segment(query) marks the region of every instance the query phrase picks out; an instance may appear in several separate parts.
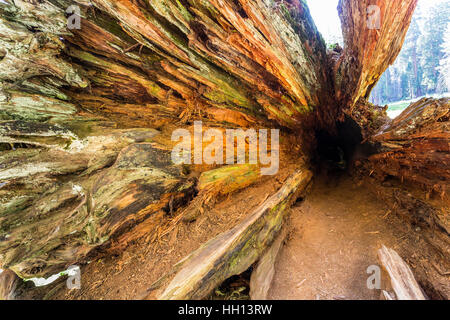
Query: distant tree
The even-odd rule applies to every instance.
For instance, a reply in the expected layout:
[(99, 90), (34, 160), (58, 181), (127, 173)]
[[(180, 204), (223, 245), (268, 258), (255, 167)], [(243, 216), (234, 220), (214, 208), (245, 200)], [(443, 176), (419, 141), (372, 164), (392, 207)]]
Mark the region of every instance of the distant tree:
[(440, 61), (439, 72), (440, 72), (439, 76), (438, 89), (441, 92), (450, 92), (450, 23), (448, 23), (446, 31), (444, 37), (444, 41), (442, 45), (442, 49), (444, 52), (444, 57)]
[(450, 30), (448, 26), (448, 18), (450, 15), (450, 1), (442, 1), (437, 3), (430, 7), (425, 6), (425, 0), (421, 0), (415, 12), (401, 52), (394, 64), (383, 74), (378, 83), (373, 90), (370, 101), (377, 104), (384, 104), (400, 100), (408, 100), (425, 95), (449, 90), (447, 82), (450, 66), (450, 47), (449, 40), (444, 40), (444, 36), (449, 39)]
[(421, 49), (423, 57), (422, 64), (424, 74), (423, 75), (422, 86), (423, 84), (427, 93), (435, 93), (438, 85), (440, 61), (443, 59), (444, 55), (443, 45), (444, 41), (444, 35), (447, 28), (448, 21), (450, 14), (450, 1), (443, 1), (431, 7), (424, 24), (424, 38), (423, 45)]
[(410, 89), (411, 87), (410, 93), (411, 97), (417, 97), (423, 94), (421, 85), (422, 77), (422, 69), (420, 65), (420, 60), (422, 56), (418, 48), (418, 43), (419, 39), (422, 35), (418, 23), (417, 19), (414, 19), (411, 24), (410, 31), (407, 35), (405, 42), (406, 46), (403, 51), (403, 56), (407, 58), (409, 63), (406, 71), (409, 79)]

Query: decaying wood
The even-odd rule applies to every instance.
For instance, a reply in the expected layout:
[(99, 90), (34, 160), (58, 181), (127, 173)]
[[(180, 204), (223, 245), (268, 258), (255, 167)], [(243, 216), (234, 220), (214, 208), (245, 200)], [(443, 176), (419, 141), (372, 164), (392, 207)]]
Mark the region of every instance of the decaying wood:
[(16, 290), (22, 281), (13, 271), (9, 270), (3, 270), (0, 274), (0, 300), (14, 300), (16, 297)]
[(265, 252), (257, 263), (251, 275), (250, 284), (250, 298), (253, 300), (267, 300), (269, 291), (271, 287), (275, 271), (275, 265), (276, 259), (284, 241), (287, 235), (286, 229), (284, 228), (277, 237), (266, 253)]
[[(155, 229), (180, 216), (178, 210), (192, 210), (194, 216), (215, 197), (237, 191), (261, 179), (252, 168), (244, 166), (216, 181), (213, 175), (231, 169), (208, 166), (175, 167), (170, 160), (170, 132), (177, 127), (191, 129), (192, 120), (202, 120), (210, 127), (231, 128), (279, 128), (287, 135), (297, 135), (302, 150), (289, 150), (299, 158), (311, 159), (316, 130), (320, 129), (335, 133), (336, 122), (346, 114), (362, 126), (363, 138), (369, 138), (383, 123), (385, 113), (375, 106), (370, 106), (364, 101), (383, 72), (399, 53), (417, 0), (341, 0), (339, 6), (345, 40), (343, 52), (329, 61), (325, 44), (313, 22), (305, 2), (298, 0), (163, 0), (143, 1), (121, 0), (48, 0), (38, 1), (2, 0), (0, 6), (0, 267), (7, 267), (23, 277), (48, 276), (71, 264), (84, 261), (101, 249), (108, 247), (123, 249), (128, 242), (145, 235), (153, 238)], [(288, 204), (312, 177), (308, 170), (295, 173), (284, 187), (241, 225), (215, 239), (193, 254), (161, 298), (202, 298), (225, 278), (243, 271), (256, 261), (272, 242), (281, 226)], [(444, 101), (435, 105), (435, 115), (427, 118), (418, 106), (405, 123), (392, 123), (393, 127), (415, 129), (413, 144), (397, 129), (400, 138), (381, 133), (375, 142), (383, 144), (384, 151), (371, 159), (375, 167), (386, 174), (397, 175), (388, 170), (392, 164), (401, 166), (401, 177), (446, 191), (439, 175), (448, 180), (448, 115), (441, 112), (449, 103)], [(81, 6), (81, 30), (68, 30), (65, 11), (72, 4)], [(367, 28), (367, 10), (370, 3), (381, 7), (381, 25), (379, 30)], [(201, 180), (185, 175), (185, 169), (197, 173)], [(435, 150), (430, 161), (424, 155)], [(199, 195), (186, 207), (197, 190)]]
[(313, 175), (310, 171), (303, 169), (296, 172), (287, 180), (279, 191), (268, 199), (240, 224), (231, 230), (218, 236), (190, 255), (184, 263), (183, 267), (157, 299), (166, 300), (201, 299), (205, 297), (222, 282), (233, 275), (240, 274), (249, 268), (273, 242), (280, 230), (291, 203), (296, 200), (298, 195), (307, 187)]
[(397, 253), (392, 249), (383, 246), (378, 252), (379, 258), (383, 266), (389, 274), (392, 286), (398, 300), (427, 300), (423, 294), (422, 290), (416, 281), (409, 267)]
[[(78, 138), (65, 146), (65, 139), (77, 136), (67, 128), (53, 127), (43, 124), (34, 130), (35, 139), (39, 138), (38, 133), (42, 133), (38, 144), (55, 144), (53, 149), (20, 149), (0, 155), (0, 176), (3, 181), (7, 181), (0, 191), (2, 197), (0, 223), (0, 249), (2, 253), (1, 264), (24, 277), (47, 276), (62, 270), (70, 264), (85, 259), (91, 251), (138, 223), (152, 218), (155, 225), (169, 209), (169, 201), (174, 210), (186, 202), (193, 191), (193, 183), (184, 177), (180, 166), (174, 166), (171, 161), (170, 151), (164, 150), (154, 143), (142, 143), (159, 134), (154, 130), (104, 130), (85, 139)], [(8, 128), (16, 130), (15, 136), (23, 135), (33, 145), (27, 134), (32, 125), (20, 123), (9, 123)], [(55, 147), (63, 141), (64, 147)]]
[[(182, 4), (177, 1), (153, 1), (144, 6), (132, 1), (124, 1), (94, 0), (94, 4), (121, 22), (125, 30), (152, 51), (151, 56), (157, 57), (159, 63), (154, 65), (152, 73), (159, 81), (177, 91), (188, 101), (192, 101), (203, 108), (210, 106), (234, 108), (245, 113), (261, 114), (260, 109), (274, 119), (288, 125), (294, 125), (301, 114), (314, 106), (319, 106), (321, 91), (327, 89), (325, 76), (321, 61), (325, 61), (325, 46), (311, 19), (306, 4), (295, 0), (292, 5), (277, 1), (187, 1)], [(300, 30), (307, 35), (308, 41), (301, 37)]]
[(231, 165), (208, 171), (202, 173), (199, 179), (197, 187), (199, 193), (196, 197), (181, 214), (184, 221), (193, 221), (206, 210), (216, 201), (218, 197), (223, 196), (230, 195), (234, 192), (241, 190), (260, 180), (260, 174), (258, 165), (245, 164), (247, 165)]
[[(129, 243), (134, 240), (145, 237), (149, 240), (156, 240), (171, 232), (181, 221), (188, 222), (192, 222), (212, 206), (220, 197), (230, 195), (234, 192), (241, 190), (260, 180), (260, 174), (258, 165), (243, 164), (245, 165), (230, 165), (203, 172), (196, 183), (196, 190), (199, 193), (189, 203), (189, 205), (177, 212), (174, 210), (169, 215), (174, 218), (165, 224), (163, 218), (159, 224), (163, 228), (157, 238), (153, 231), (156, 224), (154, 220), (149, 219), (141, 223), (128, 232), (118, 237), (111, 248), (116, 249), (123, 249)], [(161, 211), (162, 217), (166, 214)], [(176, 209), (177, 205), (172, 209)]]
[(385, 125), (392, 120), (388, 117), (387, 110), (388, 106), (381, 107), (372, 104), (364, 99), (359, 99), (352, 109), (348, 110), (344, 110), (344, 114), (356, 122), (361, 129), (361, 135), (364, 142), (368, 141), (371, 137), (375, 134)]
[(86, 258), (98, 248), (111, 245), (121, 247), (140, 233), (124, 235), (128, 230), (136, 231), (139, 223), (142, 233), (151, 234), (154, 226), (162, 223), (188, 199), (195, 181), (188, 181), (181, 171), (167, 162), (170, 144), (149, 145), (157, 128), (178, 127), (195, 118), (228, 126), (243, 126), (278, 123), (295, 127), (303, 114), (320, 105), (320, 100), (329, 97), (325, 67), (325, 47), (304, 3), (289, 5), (263, 2), (209, 1), (153, 1), (146, 4), (129, 1), (93, 1), (95, 10), (85, 1), (75, 1), (81, 8), (81, 30), (67, 30), (65, 11), (74, 1), (32, 1), (9, 0), (0, 2), (1, 47), (0, 71), (0, 151), (1, 206), (0, 221), (0, 265), (11, 269), (24, 277), (47, 276)]
[(334, 67), (336, 94), (338, 100), (349, 108), (353, 108), (360, 99), (368, 99), (371, 91), (387, 67), (393, 63), (400, 52), (408, 29), (403, 27), (409, 25), (418, 0), (399, 1), (395, 0), (353, 1), (340, 0), (338, 7), (344, 38), (344, 51)]
[(370, 157), (374, 170), (383, 175), (388, 175), (397, 177), (404, 181), (409, 181), (420, 185), (431, 191), (436, 191), (439, 195), (444, 196), (450, 186), (450, 98), (443, 98), (438, 100), (425, 98), (410, 105), (402, 114), (380, 129), (371, 139), (381, 145), (379, 152)]
[[(447, 256), (450, 256), (450, 221), (447, 208), (435, 208), (430, 201), (426, 201), (426, 196), (421, 191), (415, 196), (410, 192), (397, 187), (386, 187), (379, 185), (379, 181), (376, 183), (371, 183), (371, 188), (376, 196), (383, 202), (390, 204), (392, 214), (396, 214), (405, 222), (405, 226), (412, 232), (416, 232), (417, 236), (415, 240), (417, 246), (402, 246), (401, 250), (405, 256), (409, 256), (408, 261), (414, 268), (414, 273), (415, 277), (420, 283), (422, 287), (432, 299), (448, 300), (450, 292), (450, 284), (448, 280), (448, 271), (450, 268), (450, 261)], [(439, 204), (440, 200), (433, 203)], [(422, 199), (418, 198), (420, 194)]]

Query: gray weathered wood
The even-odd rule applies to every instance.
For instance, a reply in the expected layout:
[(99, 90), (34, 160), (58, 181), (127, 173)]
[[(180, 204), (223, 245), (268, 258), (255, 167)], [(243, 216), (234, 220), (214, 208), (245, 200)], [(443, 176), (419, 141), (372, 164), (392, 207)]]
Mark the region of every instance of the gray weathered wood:
[(398, 300), (426, 300), (426, 299), (411, 270), (407, 264), (403, 260), (393, 249), (388, 248), (383, 245), (381, 249), (378, 252), (379, 258), (383, 266), (388, 273), (390, 277), (392, 287), (396, 295)]
[(312, 173), (308, 170), (304, 169), (297, 171), (287, 180), (279, 191), (268, 199), (242, 222), (230, 231), (223, 233), (211, 240), (192, 254), (187, 259), (183, 267), (176, 275), (172, 281), (158, 298), (164, 300), (201, 299), (204, 298), (221, 283), (229, 277), (242, 273), (250, 267), (273, 242), (282, 227), (284, 219), (292, 202), (296, 200), (297, 196), (308, 186), (312, 178)]
[(21, 280), (13, 271), (9, 270), (5, 270), (0, 273), (0, 300), (14, 300), (15, 298), (16, 293), (16, 289), (21, 281)]
[(251, 276), (250, 283), (250, 296), (251, 300), (267, 300), (269, 290), (270, 290), (275, 272), (275, 264), (278, 254), (287, 235), (286, 229), (284, 228), (271, 246), (258, 262)]

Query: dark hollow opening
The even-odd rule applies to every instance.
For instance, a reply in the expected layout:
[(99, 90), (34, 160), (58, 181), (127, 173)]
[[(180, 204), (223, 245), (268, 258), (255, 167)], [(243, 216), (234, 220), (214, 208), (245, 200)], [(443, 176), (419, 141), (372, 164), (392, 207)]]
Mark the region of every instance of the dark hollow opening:
[(353, 162), (355, 154), (360, 150), (366, 149), (362, 143), (363, 139), (360, 128), (354, 120), (346, 116), (344, 122), (337, 122), (337, 131), (335, 135), (325, 130), (319, 130), (315, 132), (316, 144), (315, 157), (314, 161), (317, 165), (316, 169), (320, 172), (324, 171), (328, 174), (343, 172), (347, 172)]
[(250, 300), (250, 278), (253, 271), (253, 265), (241, 274), (232, 276), (224, 281), (221, 285), (217, 287), (208, 299), (213, 300)]

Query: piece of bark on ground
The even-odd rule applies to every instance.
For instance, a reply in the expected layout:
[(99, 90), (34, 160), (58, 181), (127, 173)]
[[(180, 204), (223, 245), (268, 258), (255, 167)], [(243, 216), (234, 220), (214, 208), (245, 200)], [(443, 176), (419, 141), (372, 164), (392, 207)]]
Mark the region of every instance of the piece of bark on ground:
[(381, 249), (379, 249), (378, 254), (380, 260), (383, 266), (390, 276), (391, 284), (398, 300), (426, 300), (426, 299), (411, 270), (407, 264), (403, 260), (393, 249), (388, 248), (383, 245)]
[(277, 257), (287, 235), (286, 227), (285, 229), (284, 227), (272, 245), (256, 264), (256, 266), (251, 275), (250, 284), (250, 296), (251, 300), (267, 300), (268, 293), (271, 287), (275, 271), (275, 265)]

